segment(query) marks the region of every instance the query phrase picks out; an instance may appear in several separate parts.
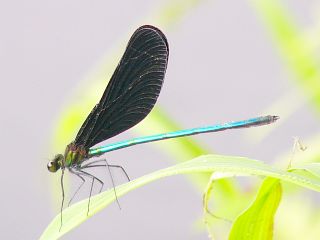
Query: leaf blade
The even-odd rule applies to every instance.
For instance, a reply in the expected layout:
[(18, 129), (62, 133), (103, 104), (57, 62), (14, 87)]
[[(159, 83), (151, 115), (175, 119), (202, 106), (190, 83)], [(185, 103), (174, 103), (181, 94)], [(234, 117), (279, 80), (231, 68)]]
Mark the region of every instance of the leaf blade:
[(229, 240), (238, 239), (236, 240), (246, 239), (267, 240), (273, 238), (273, 228), (274, 218), (275, 214), (280, 202), (282, 194), (282, 190), (281, 185), (278, 179), (266, 178), (262, 184), (255, 200), (249, 208), (237, 218), (233, 225), (229, 236)]
[[(306, 188), (320, 192), (320, 179), (315, 179), (278, 169), (259, 161), (241, 157), (214, 155), (204, 155), (195, 159), (166, 168), (141, 177), (130, 182), (116, 187), (117, 195), (119, 197), (137, 188), (162, 178), (179, 174), (202, 173), (209, 173), (214, 172), (229, 173), (235, 176), (252, 175), (273, 177), (291, 183), (299, 185)], [(114, 191), (112, 189), (91, 197), (90, 210), (89, 216), (86, 216), (88, 200), (86, 199), (79, 202), (71, 206), (63, 211), (63, 216), (64, 222), (62, 230), (59, 233), (60, 221), (60, 215), (58, 214), (52, 221), (42, 235), (40, 239), (57, 239), (100, 211), (102, 210), (115, 200)]]

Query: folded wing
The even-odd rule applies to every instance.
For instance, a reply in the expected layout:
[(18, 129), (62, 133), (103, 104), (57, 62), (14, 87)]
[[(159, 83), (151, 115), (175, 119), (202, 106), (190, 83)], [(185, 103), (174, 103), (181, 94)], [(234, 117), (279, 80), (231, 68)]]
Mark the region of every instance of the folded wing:
[(78, 133), (74, 142), (77, 145), (81, 145), (88, 149), (94, 145), (102, 141), (112, 137), (134, 126), (147, 116), (155, 104), (160, 92), (163, 82), (167, 65), (169, 52), (168, 45), (165, 35), (158, 29), (152, 26), (146, 25), (136, 30), (129, 41), (124, 54), (105, 90), (101, 99), (91, 112)]

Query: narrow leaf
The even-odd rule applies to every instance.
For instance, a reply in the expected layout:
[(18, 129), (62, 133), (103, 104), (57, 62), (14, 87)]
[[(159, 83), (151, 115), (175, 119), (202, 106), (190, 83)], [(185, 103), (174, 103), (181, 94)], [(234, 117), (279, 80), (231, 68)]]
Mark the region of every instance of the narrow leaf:
[[(116, 187), (118, 198), (133, 190), (144, 185), (165, 177), (179, 174), (202, 173), (210, 173), (214, 172), (229, 173), (224, 176), (238, 176), (248, 175), (267, 176), (279, 179), (299, 185), (316, 191), (320, 191), (320, 180), (310, 178), (306, 176), (302, 176), (292, 173), (280, 170), (256, 160), (240, 157), (213, 155), (205, 155), (195, 159), (166, 168), (144, 176), (122, 185)], [(59, 230), (60, 224), (60, 214), (57, 215), (49, 225), (41, 237), (41, 239), (57, 239), (91, 217), (95, 214), (103, 209), (115, 200), (114, 190), (112, 189), (91, 197), (90, 212), (88, 217), (87, 214), (87, 208), (88, 200), (86, 199), (75, 204), (63, 211), (63, 226), (60, 232)]]

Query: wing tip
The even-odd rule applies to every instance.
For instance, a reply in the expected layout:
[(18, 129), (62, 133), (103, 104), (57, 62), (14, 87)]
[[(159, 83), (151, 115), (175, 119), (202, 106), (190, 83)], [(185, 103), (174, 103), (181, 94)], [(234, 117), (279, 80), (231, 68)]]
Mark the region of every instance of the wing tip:
[(168, 51), (169, 53), (169, 45), (166, 37), (164, 33), (158, 28), (152, 25), (146, 24), (141, 26), (134, 32), (136, 32), (146, 29), (150, 29), (154, 31), (158, 34), (160, 35), (161, 39), (163, 39), (165, 44)]

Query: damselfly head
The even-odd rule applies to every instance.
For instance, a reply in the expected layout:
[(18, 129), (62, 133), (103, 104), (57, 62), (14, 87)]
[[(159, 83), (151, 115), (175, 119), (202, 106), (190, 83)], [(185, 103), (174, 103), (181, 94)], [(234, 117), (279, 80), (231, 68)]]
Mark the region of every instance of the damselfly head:
[(50, 172), (54, 172), (58, 171), (61, 167), (64, 159), (64, 157), (62, 154), (59, 154), (55, 155), (54, 159), (48, 162), (47, 167)]

